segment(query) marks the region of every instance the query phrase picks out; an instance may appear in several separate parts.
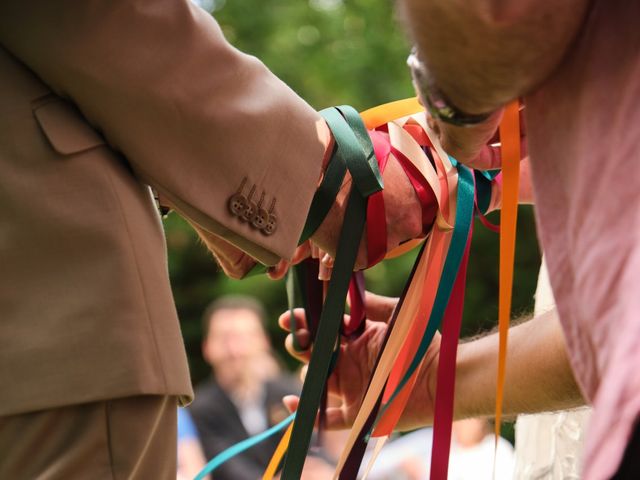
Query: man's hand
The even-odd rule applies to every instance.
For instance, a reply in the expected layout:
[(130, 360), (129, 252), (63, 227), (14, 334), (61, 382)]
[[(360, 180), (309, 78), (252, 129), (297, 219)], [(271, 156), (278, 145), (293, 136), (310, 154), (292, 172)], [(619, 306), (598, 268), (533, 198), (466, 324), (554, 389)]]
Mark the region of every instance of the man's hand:
[(221, 238), (204, 230), (196, 224), (189, 222), (207, 247), (211, 252), (226, 275), (235, 279), (242, 279), (257, 263), (254, 259), (244, 252)]
[[(351, 426), (358, 412), (388, 327), (387, 323), (398, 300), (367, 293), (366, 298), (366, 309), (367, 317), (365, 329), (361, 336), (353, 340), (342, 339), (337, 364), (328, 381), (328, 389), (331, 401), (326, 413), (327, 429), (343, 429)], [(398, 426), (399, 429), (409, 429), (431, 423), (433, 414), (433, 395), (435, 385), (440, 339), (438, 334), (429, 348), (421, 368), (416, 386)], [(304, 362), (308, 362), (311, 354), (309, 333), (303, 309), (295, 309), (294, 313), (296, 320), (296, 336), (304, 351), (296, 351), (293, 346), (293, 339), (291, 333), (284, 344), (291, 355)], [(291, 411), (296, 410), (299, 399), (295, 396), (286, 396), (284, 402)], [(287, 311), (279, 319), (280, 326), (290, 332), (290, 315)]]
[[(387, 226), (387, 245), (389, 251), (409, 239), (417, 238), (422, 234), (421, 209), (418, 199), (409, 180), (397, 160), (391, 155), (383, 175), (385, 186), (384, 194)], [(267, 271), (272, 280), (282, 278), (291, 264), (295, 264), (307, 257), (314, 251), (322, 251), (322, 258), (327, 253), (327, 261), (331, 263), (336, 253), (346, 206), (351, 186), (351, 177), (347, 171), (343, 184), (331, 209), (318, 229), (311, 238), (311, 242), (307, 242), (299, 247), (292, 259), (284, 259)], [(225, 273), (232, 278), (241, 278), (252, 269), (256, 262), (248, 255), (221, 238), (204, 230), (192, 223), (199, 235), (218, 261)], [(367, 251), (366, 236), (363, 235), (356, 263), (356, 270), (367, 267)], [(327, 152), (323, 161), (323, 173), (329, 163), (333, 142), (328, 128), (325, 123), (326, 131), (321, 133), (327, 146)]]
[[(420, 202), (407, 176), (395, 157), (391, 153), (383, 177), (384, 182), (385, 218), (387, 225), (387, 252), (408, 241), (422, 236), (423, 232)], [(430, 125), (440, 138), (445, 150), (461, 162), (475, 168), (484, 169), (500, 168), (500, 148), (493, 144), (498, 141), (496, 133), (502, 114), (501, 110), (481, 124), (471, 127), (457, 127), (428, 118)], [(268, 274), (272, 279), (282, 278), (291, 264), (297, 263), (315, 252), (322, 264), (322, 279), (329, 279), (342, 227), (342, 223), (351, 186), (351, 176), (347, 173), (337, 197), (326, 218), (308, 242), (300, 246), (291, 259), (284, 259), (269, 269)], [(205, 231), (194, 224), (195, 229), (216, 258), (226, 274), (233, 278), (242, 278), (257, 263), (252, 258), (223, 239)], [(363, 234), (356, 262), (355, 269), (364, 269), (367, 265), (367, 237)], [(521, 203), (531, 203), (531, 191), (527, 168), (523, 166)], [(491, 210), (500, 207), (501, 186), (498, 180), (494, 186), (495, 193), (492, 197)], [(526, 155), (526, 138), (523, 133), (521, 151)], [(323, 163), (323, 171), (329, 161), (326, 157)], [(327, 141), (330, 149), (333, 142)]]
[[(552, 310), (510, 329), (507, 356), (507, 375), (505, 387), (504, 414), (530, 413), (580, 407), (584, 402), (568, 361), (564, 339), (556, 311)], [(358, 412), (381, 345), (388, 327), (386, 323), (397, 300), (367, 293), (367, 323), (363, 334), (355, 340), (342, 340), (338, 362), (328, 382), (330, 398), (338, 403), (327, 409), (327, 429), (343, 429), (351, 426)], [(456, 367), (456, 393), (454, 407), (454, 419), (493, 415), (495, 404), (498, 335), (494, 333), (459, 345)], [(411, 429), (432, 424), (440, 340), (437, 334), (424, 357), (414, 388), (398, 425), (399, 430)], [(296, 334), (305, 351), (294, 351), (291, 334), (287, 337), (285, 345), (290, 353), (304, 363), (310, 359), (309, 336), (303, 311), (299, 309), (294, 312), (298, 327)], [(290, 396), (283, 400), (291, 412), (297, 408), (298, 397)], [(286, 330), (290, 330), (289, 312), (280, 317), (279, 324)]]
[[(446, 152), (462, 163), (472, 168), (482, 170), (500, 169), (502, 164), (499, 142), (498, 128), (503, 115), (503, 109), (499, 109), (485, 121), (476, 125), (464, 127), (456, 126), (433, 118), (427, 112), (427, 120), (430, 126), (438, 136), (443, 147)], [(527, 157), (528, 153), (526, 137), (526, 127), (523, 109), (520, 114), (521, 138), (521, 159)]]
[[(408, 240), (420, 237), (422, 233), (421, 207), (417, 196), (410, 182), (398, 161), (390, 154), (387, 166), (383, 174), (384, 188), (385, 218), (387, 225), (387, 252), (391, 250)], [(321, 225), (311, 238), (313, 244), (334, 258), (337, 248), (345, 210), (351, 186), (351, 178), (348, 173), (334, 205)], [(367, 267), (367, 246), (366, 235), (363, 235), (356, 262), (355, 269), (359, 270)]]
[[(205, 230), (186, 216), (182, 216), (191, 226), (196, 232), (207, 248), (211, 252), (226, 275), (235, 279), (241, 279), (255, 266), (257, 262), (247, 254), (220, 237)], [(161, 204), (166, 207), (177, 211), (175, 206), (169, 199), (162, 197)]]
[[(402, 167), (396, 158), (390, 153), (387, 165), (382, 175), (384, 183), (384, 194), (385, 216), (387, 231), (387, 252), (410, 240), (421, 237), (423, 233), (421, 205), (412, 185)], [(321, 260), (321, 279), (328, 281), (337, 249), (348, 199), (352, 184), (351, 177), (348, 171), (334, 203), (327, 215), (320, 226), (310, 239), (299, 247), (291, 260), (283, 260), (269, 270), (269, 276), (273, 279), (278, 279), (284, 276), (290, 265), (295, 264), (310, 256)], [(360, 270), (368, 267), (366, 231), (362, 236), (354, 270)]]

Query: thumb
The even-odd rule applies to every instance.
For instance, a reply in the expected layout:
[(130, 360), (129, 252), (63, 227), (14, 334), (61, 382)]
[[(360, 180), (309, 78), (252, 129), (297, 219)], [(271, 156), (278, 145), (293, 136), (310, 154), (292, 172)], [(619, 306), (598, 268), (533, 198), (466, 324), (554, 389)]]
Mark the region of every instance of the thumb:
[(282, 259), (274, 266), (268, 268), (267, 273), (268, 277), (272, 280), (279, 280), (283, 278), (289, 269), (290, 265), (291, 265), (289, 261)]
[(369, 320), (381, 322), (387, 322), (390, 318), (398, 302), (398, 298), (395, 298), (378, 295), (367, 291), (365, 294), (365, 309), (366, 315)]
[(255, 266), (256, 261), (244, 252), (224, 239), (205, 230), (195, 223), (191, 222), (190, 223), (206, 246), (212, 253), (227, 276), (236, 279), (241, 279)]
[(282, 401), (285, 407), (290, 412), (288, 413), (292, 413), (297, 410), (299, 402), (299, 397), (295, 395), (288, 395), (284, 397), (283, 397)]

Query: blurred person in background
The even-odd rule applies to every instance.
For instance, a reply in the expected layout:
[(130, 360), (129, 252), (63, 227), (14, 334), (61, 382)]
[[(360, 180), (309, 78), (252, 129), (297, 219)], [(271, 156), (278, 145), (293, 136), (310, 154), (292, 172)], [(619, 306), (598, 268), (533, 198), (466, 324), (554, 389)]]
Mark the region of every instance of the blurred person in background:
[[(452, 441), (449, 465), (449, 480), (480, 480), (484, 479), (511, 480), (513, 475), (514, 457), (513, 448), (507, 440), (500, 436), (498, 443), (495, 477), (493, 477), (494, 444), (495, 439), (486, 418), (472, 418), (453, 422)], [(378, 456), (368, 477), (372, 480), (429, 480), (433, 438), (433, 429), (429, 427), (416, 430), (393, 439), (387, 443)], [(368, 465), (373, 450), (370, 447), (362, 466)]]
[[(300, 384), (295, 378), (282, 372), (274, 356), (264, 327), (265, 315), (262, 305), (250, 297), (230, 296), (214, 301), (203, 314), (203, 337), (202, 350), (205, 361), (212, 367), (212, 378), (197, 386), (194, 402), (189, 408), (200, 437), (206, 458), (210, 459), (225, 449), (278, 423), (289, 415), (281, 400), (284, 395), (300, 392)], [(223, 480), (254, 479), (261, 476), (280, 439), (280, 435), (275, 435), (228, 461), (215, 472), (215, 478)]]
[[(514, 462), (514, 450), (512, 446), (506, 439), (499, 437), (497, 443), (497, 451), (495, 447), (495, 437), (486, 418), (471, 418), (453, 422), (453, 429), (451, 455), (449, 466), (449, 480), (480, 480), (484, 479), (511, 480), (513, 476)], [(494, 471), (494, 455), (495, 457), (495, 474)]]

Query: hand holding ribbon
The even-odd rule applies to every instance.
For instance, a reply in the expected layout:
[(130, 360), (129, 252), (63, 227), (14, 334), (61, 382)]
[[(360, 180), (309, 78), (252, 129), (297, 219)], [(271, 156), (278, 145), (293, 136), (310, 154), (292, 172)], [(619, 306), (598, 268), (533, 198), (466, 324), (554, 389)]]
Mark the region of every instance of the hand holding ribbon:
[[(330, 430), (350, 428), (358, 412), (378, 355), (388, 328), (388, 322), (398, 299), (380, 296), (367, 292), (365, 301), (367, 318), (363, 333), (356, 338), (348, 339), (342, 338), (337, 363), (327, 383), (330, 398), (336, 403), (326, 409), (326, 428)], [(433, 411), (433, 401), (440, 343), (439, 333), (434, 339), (423, 361), (418, 380), (421, 387), (416, 388), (398, 425), (399, 429), (405, 430), (432, 423)], [(291, 355), (305, 363), (309, 361), (311, 351), (308, 346), (309, 334), (303, 309), (295, 309), (296, 334), (299, 343), (305, 350), (299, 351), (294, 348), (292, 334), (288, 334), (285, 345)], [(299, 399), (295, 396), (289, 396), (284, 399), (285, 404), (290, 411), (296, 411)], [(279, 319), (280, 327), (290, 332), (290, 313), (286, 312)]]

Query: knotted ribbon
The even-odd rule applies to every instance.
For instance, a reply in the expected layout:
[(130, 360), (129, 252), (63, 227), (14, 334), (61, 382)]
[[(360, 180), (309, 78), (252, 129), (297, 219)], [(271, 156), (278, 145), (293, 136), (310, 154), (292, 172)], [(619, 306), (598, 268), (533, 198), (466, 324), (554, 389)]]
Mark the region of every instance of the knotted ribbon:
[[(340, 331), (347, 336), (356, 335), (364, 325), (363, 278), (355, 275), (348, 283), (364, 224), (365, 210), (369, 267), (384, 258), (401, 254), (416, 242), (387, 254), (384, 202), (380, 176), (392, 155), (400, 164), (410, 180), (422, 207), (423, 226), (427, 237), (404, 293), (395, 311), (366, 393), (336, 471), (341, 479), (355, 478), (369, 435), (386, 438), (397, 424), (415, 383), (420, 366), (437, 329), (443, 324), (435, 405), (434, 443), (431, 478), (446, 478), (453, 411), (456, 351), (460, 325), (474, 204), (480, 216), (487, 208), (492, 174), (471, 171), (448, 156), (442, 149), (428, 126), (416, 100), (408, 99), (362, 113), (365, 127), (375, 130), (367, 133), (354, 111), (346, 106), (323, 113), (336, 139), (336, 151), (312, 204), (310, 216), (302, 236), (302, 241), (313, 233), (330, 209), (348, 168), (355, 185), (350, 195), (331, 281), (322, 313), (318, 320), (318, 294), (302, 287), (303, 301), (314, 343), (313, 352), (298, 411), (271, 433), (289, 426), (262, 479), (272, 479), (283, 456), (287, 454), (282, 479), (299, 478), (326, 380), (330, 370)], [(503, 257), (502, 236), (510, 231), (503, 226), (501, 232), (501, 312), (507, 290), (505, 285), (512, 281), (513, 259), (511, 255), (511, 278), (503, 273), (503, 263), (509, 260), (508, 252)], [(347, 325), (340, 326), (348, 287), (351, 299), (353, 320)], [(307, 265), (297, 269), (298, 286), (310, 287), (309, 274), (314, 268)], [(506, 174), (503, 207), (514, 200), (513, 176)], [(511, 124), (501, 136), (515, 136), (519, 147), (519, 126)], [(504, 376), (503, 329), (501, 322), (501, 350), (499, 374)], [(497, 414), (498, 421), (502, 387), (499, 379)], [(477, 196), (474, 187), (474, 175), (478, 186)], [(503, 209), (503, 225), (507, 217)]]

